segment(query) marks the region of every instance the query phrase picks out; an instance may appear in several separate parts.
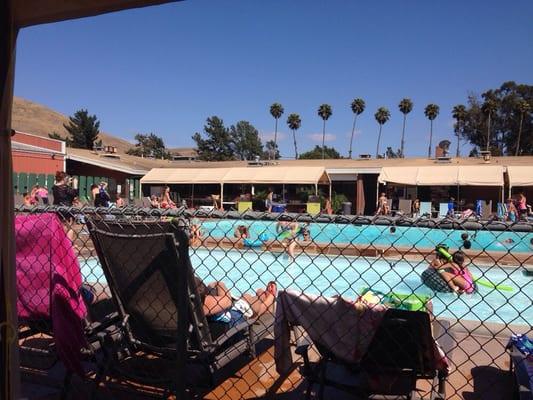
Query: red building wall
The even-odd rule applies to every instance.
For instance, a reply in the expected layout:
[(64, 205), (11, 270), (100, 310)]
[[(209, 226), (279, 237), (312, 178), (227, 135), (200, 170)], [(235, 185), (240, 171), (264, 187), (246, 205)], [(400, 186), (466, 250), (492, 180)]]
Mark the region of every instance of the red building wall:
[(12, 153), (13, 171), (18, 172), (42, 174), (54, 174), (58, 171), (64, 171), (64, 156), (60, 155), (54, 155), (13, 150)]
[(38, 136), (22, 132), (16, 131), (14, 136), (12, 136), (12, 140), (21, 143), (44, 148), (56, 152), (64, 152), (64, 142), (54, 139)]

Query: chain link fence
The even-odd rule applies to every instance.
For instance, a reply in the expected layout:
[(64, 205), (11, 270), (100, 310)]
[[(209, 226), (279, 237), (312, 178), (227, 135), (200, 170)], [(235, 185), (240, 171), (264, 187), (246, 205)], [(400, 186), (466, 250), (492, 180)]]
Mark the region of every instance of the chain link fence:
[(517, 379), (531, 361), (519, 351), (523, 337), (508, 345), (512, 335), (531, 334), (533, 317), (533, 223), (519, 222), (393, 217), (374, 217), (235, 212), (145, 209), (139, 208), (44, 207), (16, 208), (17, 275), (20, 357), (24, 381), (43, 388), (66, 398), (111, 398), (165, 396), (214, 399), (269, 398), (366, 398), (373, 394), (393, 394), (394, 398), (509, 399), (520, 389)]

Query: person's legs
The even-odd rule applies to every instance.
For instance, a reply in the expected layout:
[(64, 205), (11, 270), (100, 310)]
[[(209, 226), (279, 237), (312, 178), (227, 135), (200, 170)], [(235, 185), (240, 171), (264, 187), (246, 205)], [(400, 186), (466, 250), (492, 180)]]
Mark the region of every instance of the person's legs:
[(275, 282), (270, 282), (267, 286), (266, 290), (260, 289), (256, 291), (256, 296), (249, 294), (245, 294), (241, 297), (249, 303), (252, 308), (255, 318), (263, 314), (273, 307), (276, 296), (276, 292), (277, 290)]

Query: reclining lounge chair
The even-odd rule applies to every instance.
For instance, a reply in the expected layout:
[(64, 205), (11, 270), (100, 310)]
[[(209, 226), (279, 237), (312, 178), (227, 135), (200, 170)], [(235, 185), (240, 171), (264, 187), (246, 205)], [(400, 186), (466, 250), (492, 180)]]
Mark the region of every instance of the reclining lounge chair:
[[(212, 386), (220, 369), (243, 353), (255, 357), (255, 345), (252, 341), (251, 328), (256, 319), (249, 319), (222, 333), (216, 337), (205, 316), (188, 253), (188, 238), (184, 230), (173, 229), (171, 224), (147, 223), (133, 223), (125, 224), (91, 221), (89, 225), (90, 233), (121, 320), (122, 338), (121, 342), (108, 338), (108, 349), (112, 349), (109, 355), (114, 361), (110, 366), (111, 373), (115, 372), (143, 383), (163, 385), (165, 392), (176, 390), (179, 394), (184, 388), (186, 378), (185, 363), (188, 371), (194, 366), (200, 368), (202, 377), (208, 376), (208, 382), (188, 384), (186, 386)], [(148, 368), (142, 368), (142, 373), (132, 373), (121, 367), (132, 358), (147, 364), (153, 358), (163, 360), (176, 367), (170, 375), (164, 368), (154, 369), (152, 374), (146, 372)], [(129, 355), (121, 360), (121, 354)]]
[[(310, 398), (313, 383), (319, 383), (318, 398), (323, 400), (325, 386), (331, 386), (337, 389), (366, 398), (371, 395), (400, 396), (410, 399), (417, 389), (417, 381), (421, 379), (433, 380), (431, 399), (445, 399), (444, 392), (446, 373), (438, 368), (438, 364), (434, 351), (435, 342), (432, 336), (429, 315), (425, 312), (388, 309), (385, 314), (377, 331), (360, 363), (356, 364), (349, 364), (339, 359), (318, 342), (314, 342), (321, 359), (316, 363), (311, 363), (308, 352), (309, 344), (305, 343), (298, 346), (295, 352), (303, 356), (304, 362), (302, 373), (308, 380), (309, 384), (305, 395)], [(334, 376), (327, 373), (334, 366), (348, 372), (351, 379), (349, 383), (336, 381)]]

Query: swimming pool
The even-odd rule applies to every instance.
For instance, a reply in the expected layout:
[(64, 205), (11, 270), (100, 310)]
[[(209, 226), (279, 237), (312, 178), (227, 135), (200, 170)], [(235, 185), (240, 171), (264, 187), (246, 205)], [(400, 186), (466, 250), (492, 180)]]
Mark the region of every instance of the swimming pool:
[[(389, 226), (373, 225), (358, 225), (327, 223), (311, 223), (309, 227), (312, 239), (317, 243), (325, 243), (367, 245), (371, 244), (390, 246), (399, 246), (431, 249), (440, 243), (445, 243), (452, 248), (459, 248), (463, 243), (461, 236), (464, 232), (468, 234), (474, 250), (517, 252), (521, 253), (532, 252), (533, 248), (529, 243), (533, 238), (533, 233), (493, 231), (474, 231), (443, 229), (436, 229), (417, 227), (396, 227), (396, 231), (393, 235), (389, 231)], [(202, 229), (204, 233), (214, 238), (233, 237), (235, 228), (239, 225), (248, 226), (252, 237), (256, 238), (263, 232), (271, 239), (277, 238), (275, 221), (221, 220), (202, 221)], [(506, 243), (510, 238), (513, 243)]]
[[(235, 293), (242, 293), (264, 287), (269, 280), (276, 280), (280, 289), (298, 289), (306, 292), (330, 296), (339, 294), (347, 298), (355, 298), (363, 288), (368, 287), (385, 292), (392, 290), (401, 293), (434, 294), (431, 290), (421, 284), (420, 275), (426, 267), (425, 263), (401, 261), (394, 263), (381, 259), (301, 254), (292, 262), (283, 254), (270, 252), (210, 250), (198, 248), (191, 250), (191, 259), (197, 275), (206, 282), (221, 280)], [(476, 278), (481, 276), (495, 283), (504, 283), (515, 288), (512, 292), (500, 291), (480, 286), (477, 294), (457, 296), (451, 293), (437, 293), (433, 298), (434, 314), (441, 317), (511, 324), (530, 325), (533, 318), (532, 296), (533, 292), (533, 279), (524, 275), (519, 269), (511, 270), (498, 267), (486, 268), (470, 266), (471, 271)], [(80, 261), (84, 278), (88, 281), (105, 282), (101, 268), (96, 259), (91, 259)]]

